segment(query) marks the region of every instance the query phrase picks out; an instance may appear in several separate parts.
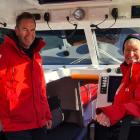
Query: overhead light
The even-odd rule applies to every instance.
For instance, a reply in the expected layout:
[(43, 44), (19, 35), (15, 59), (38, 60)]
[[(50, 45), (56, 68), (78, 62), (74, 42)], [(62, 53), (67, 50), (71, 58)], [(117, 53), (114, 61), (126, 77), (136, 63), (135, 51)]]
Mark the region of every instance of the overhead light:
[(74, 18), (78, 20), (82, 20), (85, 16), (85, 11), (81, 8), (77, 8), (79, 9), (76, 9), (73, 13)]

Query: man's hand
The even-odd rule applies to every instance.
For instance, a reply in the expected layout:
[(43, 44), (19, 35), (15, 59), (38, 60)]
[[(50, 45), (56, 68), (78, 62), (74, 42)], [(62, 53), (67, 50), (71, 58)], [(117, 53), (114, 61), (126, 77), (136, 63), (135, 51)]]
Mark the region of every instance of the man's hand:
[(46, 124), (47, 129), (51, 129), (52, 127), (52, 120), (48, 120)]
[(97, 115), (96, 116), (96, 121), (100, 124), (107, 127), (110, 127), (111, 123), (110, 125), (110, 121), (109, 117), (107, 117), (103, 112)]

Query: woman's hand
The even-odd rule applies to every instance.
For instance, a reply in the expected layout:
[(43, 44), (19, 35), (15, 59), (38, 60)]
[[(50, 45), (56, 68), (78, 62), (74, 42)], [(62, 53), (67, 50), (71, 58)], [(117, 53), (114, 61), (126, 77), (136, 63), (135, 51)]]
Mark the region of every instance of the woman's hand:
[(110, 121), (109, 117), (107, 117), (103, 112), (97, 115), (96, 116), (96, 121), (101, 125), (108, 127), (110, 127), (111, 123), (110, 125)]

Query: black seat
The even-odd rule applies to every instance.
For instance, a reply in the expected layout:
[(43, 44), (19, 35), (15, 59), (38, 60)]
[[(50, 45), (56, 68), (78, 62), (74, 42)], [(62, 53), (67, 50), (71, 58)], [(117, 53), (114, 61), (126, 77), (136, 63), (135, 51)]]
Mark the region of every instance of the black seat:
[[(91, 121), (93, 122), (89, 123), (88, 128), (88, 140), (103, 140), (101, 139), (112, 140), (140, 140), (140, 118), (135, 118), (131, 116), (128, 116), (126, 117), (114, 126), (107, 128), (103, 126), (98, 124), (96, 121)], [(94, 136), (97, 134), (97, 137)]]
[(139, 132), (140, 128), (140, 118), (135, 118), (131, 116), (129, 116), (125, 118), (122, 122), (121, 126), (118, 140), (139, 140), (140, 138), (140, 133), (139, 135), (140, 131)]

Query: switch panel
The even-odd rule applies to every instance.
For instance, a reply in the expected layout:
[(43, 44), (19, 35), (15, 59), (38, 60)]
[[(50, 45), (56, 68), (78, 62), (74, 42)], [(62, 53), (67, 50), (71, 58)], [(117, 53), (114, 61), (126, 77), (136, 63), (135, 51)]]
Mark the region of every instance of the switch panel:
[(103, 76), (102, 78), (101, 76), (101, 81), (100, 94), (106, 94), (107, 93), (108, 83), (109, 77), (107, 76)]

